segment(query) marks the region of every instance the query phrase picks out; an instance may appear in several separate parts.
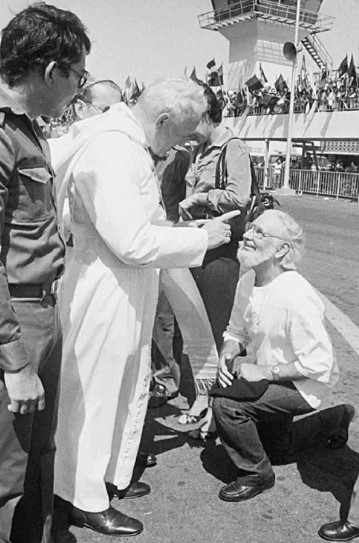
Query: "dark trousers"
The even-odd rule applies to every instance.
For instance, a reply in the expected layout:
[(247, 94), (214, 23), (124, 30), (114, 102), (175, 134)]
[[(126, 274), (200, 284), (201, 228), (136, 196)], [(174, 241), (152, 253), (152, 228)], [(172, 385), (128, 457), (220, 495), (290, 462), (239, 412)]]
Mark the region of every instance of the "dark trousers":
[(27, 415), (13, 414), (8, 410), (9, 398), (4, 385), (3, 374), (0, 380), (0, 542), (25, 543), (47, 543), (51, 541), (50, 533), (53, 503), (53, 475), (55, 447), (54, 442), (54, 435), (56, 424), (57, 396), (61, 362), (61, 333), (56, 302), (52, 296), (48, 296), (42, 301), (13, 299), (12, 303), (21, 327), (22, 338), (28, 353), (30, 362), (40, 378), (44, 387), (46, 407), (43, 411)]
[(203, 263), (201, 267), (197, 267), (190, 270), (194, 278), (203, 300), (211, 326), (216, 345), (219, 352), (223, 342), (223, 334), (229, 322), (234, 300), (237, 285), (239, 277), (239, 263), (236, 257), (238, 242), (235, 245), (225, 246), (207, 252)]
[(321, 411), (292, 423), (294, 416), (306, 414), (314, 411), (297, 390), (293, 384), (288, 382), (279, 384), (271, 383), (262, 397), (254, 401), (241, 401), (225, 398), (214, 398), (213, 409), (218, 431), (225, 449), (238, 470), (238, 476), (244, 484), (261, 484), (273, 475), (273, 471), (271, 463), (284, 461), (301, 450), (305, 449), (312, 445), (320, 435), (329, 435), (339, 428), (343, 417), (343, 406), (338, 406)]

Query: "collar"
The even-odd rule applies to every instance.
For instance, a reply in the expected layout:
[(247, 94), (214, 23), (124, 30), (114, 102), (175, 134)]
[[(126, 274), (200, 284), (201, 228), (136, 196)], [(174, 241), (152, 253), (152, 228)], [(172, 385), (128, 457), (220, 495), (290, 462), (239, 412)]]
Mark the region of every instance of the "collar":
[(24, 115), (28, 116), (24, 109), (13, 99), (7, 91), (7, 87), (2, 83), (0, 83), (0, 110), (9, 110), (18, 115)]
[(208, 153), (212, 151), (212, 149), (217, 148), (221, 149), (226, 142), (231, 138), (233, 137), (233, 134), (231, 130), (227, 127), (226, 126), (226, 130), (220, 138), (213, 142), (207, 148), (206, 146), (206, 142), (200, 145), (199, 151), (200, 152), (198, 153), (203, 155)]

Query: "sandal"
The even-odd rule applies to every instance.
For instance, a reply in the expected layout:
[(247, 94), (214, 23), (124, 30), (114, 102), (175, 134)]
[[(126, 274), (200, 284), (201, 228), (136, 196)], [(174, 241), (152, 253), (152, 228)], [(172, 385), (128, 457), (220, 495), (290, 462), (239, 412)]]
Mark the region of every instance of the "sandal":
[(212, 408), (208, 408), (203, 421), (200, 427), (192, 431), (188, 434), (191, 438), (204, 441), (211, 439), (215, 439), (218, 435), (218, 433), (216, 429), (216, 425), (214, 420)]
[(196, 440), (205, 441), (213, 439), (215, 439), (219, 436), (217, 431), (203, 431), (201, 428), (188, 432), (189, 437)]

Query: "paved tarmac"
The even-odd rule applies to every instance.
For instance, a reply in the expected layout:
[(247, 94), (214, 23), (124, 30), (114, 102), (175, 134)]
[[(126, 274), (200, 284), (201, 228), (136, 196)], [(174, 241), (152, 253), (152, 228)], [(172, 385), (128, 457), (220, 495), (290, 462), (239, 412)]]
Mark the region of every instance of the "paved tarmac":
[[(140, 479), (151, 484), (152, 494), (137, 500), (112, 501), (112, 505), (122, 511), (144, 521), (145, 531), (134, 540), (139, 543), (314, 543), (322, 541), (316, 533), (322, 523), (339, 518), (339, 510), (344, 511), (351, 491), (351, 487), (359, 471), (359, 418), (353, 423), (348, 444), (342, 450), (330, 451), (319, 445), (299, 455), (292, 463), (275, 467), (276, 483), (274, 488), (245, 503), (227, 503), (218, 499), (219, 488), (235, 477), (235, 472), (222, 447), (219, 440), (203, 443), (192, 440), (174, 420), (194, 397), (186, 367), (181, 385), (181, 395), (166, 406), (152, 411), (155, 439), (154, 448), (158, 458), (158, 465), (145, 471)], [(345, 402), (359, 406), (359, 391), (358, 387), (359, 365), (358, 337), (359, 317), (358, 305), (359, 297), (359, 203), (330, 200), (319, 197), (279, 197), (282, 208), (294, 216), (303, 226), (307, 234), (307, 252), (301, 266), (302, 274), (335, 306), (329, 305), (331, 316), (328, 327), (338, 358), (341, 370), (340, 382), (323, 404), (323, 408)], [(113, 536), (103, 536), (86, 529), (71, 528), (79, 543), (101, 543), (126, 540)]]

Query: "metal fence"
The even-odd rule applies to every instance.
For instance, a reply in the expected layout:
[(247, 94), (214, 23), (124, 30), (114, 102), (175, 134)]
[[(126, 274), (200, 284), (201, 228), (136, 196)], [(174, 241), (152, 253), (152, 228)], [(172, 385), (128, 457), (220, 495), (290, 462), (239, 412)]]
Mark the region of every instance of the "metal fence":
[[(359, 201), (359, 174), (355, 173), (340, 172), (303, 170), (292, 169), (290, 172), (290, 179), (289, 183), (291, 188), (297, 191), (298, 194), (306, 193), (310, 194), (323, 195), (337, 198), (355, 199)], [(263, 190), (265, 183), (264, 169), (256, 170), (259, 185)], [(270, 170), (266, 184), (266, 188), (271, 188), (273, 180), (273, 171)], [(282, 177), (281, 184), (283, 184), (283, 172)]]

